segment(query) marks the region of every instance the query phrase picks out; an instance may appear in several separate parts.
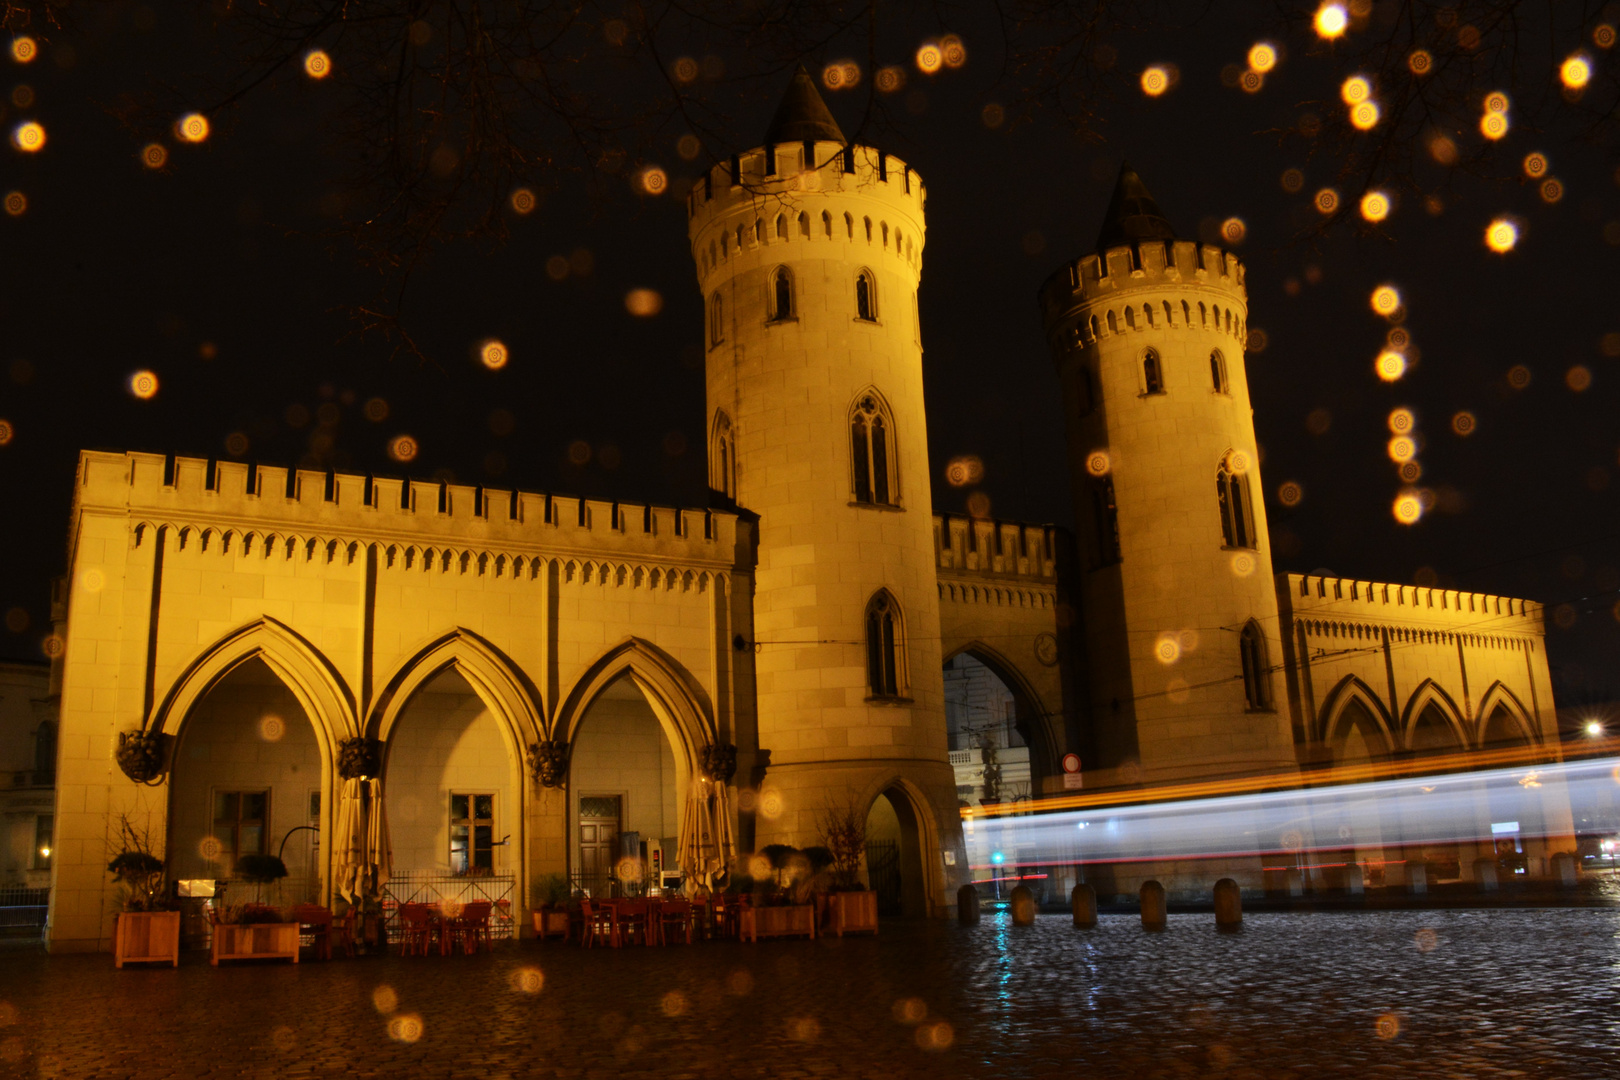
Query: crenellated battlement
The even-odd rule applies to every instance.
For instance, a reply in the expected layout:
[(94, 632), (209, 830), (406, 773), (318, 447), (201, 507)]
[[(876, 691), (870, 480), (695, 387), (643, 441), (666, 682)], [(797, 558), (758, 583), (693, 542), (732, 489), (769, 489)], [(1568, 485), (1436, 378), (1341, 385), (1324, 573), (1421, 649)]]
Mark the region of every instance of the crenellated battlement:
[(1542, 634), (1544, 613), (1539, 602), (1489, 594), (1313, 575), (1279, 574), (1276, 579), (1279, 598), (1297, 620), (1371, 619), (1403, 625), (1406, 629), (1461, 632), (1485, 635)]
[(716, 511), (671, 508), (425, 481), (357, 475), (132, 452), (121, 454), (87, 451), (81, 454), (75, 512), (116, 511), (139, 521), (196, 531), (204, 544), (214, 532), (228, 545), (227, 532), (245, 544), (251, 534), (267, 552), (272, 543), (333, 550), (357, 541), (375, 541), (404, 549), (416, 540), (448, 557), (449, 549), (497, 548), (515, 553), (574, 549), (731, 566), (752, 556), (739, 550), (738, 516)]
[(710, 276), (738, 258), (782, 245), (837, 242), (880, 251), (904, 263), (913, 277), (919, 274), (925, 237), (924, 214), (926, 191), (920, 176), (902, 160), (876, 148), (825, 141), (806, 141), (757, 148), (715, 165), (694, 186), (688, 198), (689, 235), (699, 279), (706, 289)]
[(953, 575), (1027, 579), (1051, 584), (1055, 581), (1059, 530), (1053, 525), (1037, 525), (936, 514), (933, 519), (937, 569)]
[[(1048, 278), (1039, 295), (1054, 348), (1061, 349), (1090, 344), (1102, 338), (1139, 331), (1188, 329), (1217, 332), (1232, 336), (1241, 348), (1246, 340), (1246, 295), (1243, 264), (1235, 255), (1213, 246), (1184, 241), (1149, 241), (1114, 247), (1072, 262)], [(1161, 294), (1149, 298), (1140, 294), (1151, 291)]]

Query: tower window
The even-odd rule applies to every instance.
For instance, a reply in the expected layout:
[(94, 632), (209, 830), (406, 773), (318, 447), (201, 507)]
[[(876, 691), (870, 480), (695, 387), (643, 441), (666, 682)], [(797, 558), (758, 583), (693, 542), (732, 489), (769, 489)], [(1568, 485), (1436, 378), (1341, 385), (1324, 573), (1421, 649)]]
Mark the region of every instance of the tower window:
[(864, 223), (866, 240), (869, 244), (872, 240), (873, 236), (872, 224), (871, 219), (868, 217), (863, 219)]
[(709, 318), (710, 342), (711, 346), (718, 345), (723, 339), (723, 302), (721, 294), (717, 291), (711, 296), (709, 306)]
[(711, 489), (729, 499), (735, 499), (735, 451), (731, 420), (724, 411), (716, 411), (711, 439), (710, 484)]
[(1143, 364), (1143, 382), (1145, 394), (1164, 394), (1164, 386), (1161, 359), (1155, 350), (1149, 349), (1144, 353)]
[(877, 395), (869, 392), (857, 398), (850, 420), (852, 459), (852, 489), (855, 502), (876, 505), (898, 505), (898, 492), (892, 473), (894, 452), (892, 420), (885, 405)]
[(1240, 455), (1229, 454), (1217, 472), (1217, 492), (1225, 547), (1253, 549), (1256, 545), (1246, 472), (1236, 467), (1234, 460)]
[(854, 223), (852, 215), (846, 212), (844, 216), (848, 239), (853, 240), (854, 236)]
[(764, 243), (765, 235), (765, 229), (764, 222), (760, 219), (756, 219), (754, 223), (755, 241), (760, 244)]
[(1111, 476), (1106, 475), (1092, 479), (1092, 487), (1094, 526), (1096, 533), (1099, 566), (1111, 565), (1121, 562), (1121, 551), (1116, 498)]
[(791, 275), (786, 267), (778, 267), (773, 273), (771, 287), (771, 304), (770, 321), (790, 320), (794, 317), (793, 286)]
[(808, 238), (811, 236), (811, 229), (809, 215), (805, 212), (801, 212), (798, 217), (799, 232), (801, 237)]
[(1252, 710), (1268, 710), (1272, 708), (1270, 677), (1264, 637), (1257, 623), (1251, 619), (1242, 629), (1239, 640), (1240, 655), (1247, 706)]
[(779, 214), (776, 220), (776, 235), (778, 239), (787, 240), (789, 235), (788, 232), (787, 218), (785, 214)]
[(827, 239), (831, 239), (833, 235), (833, 229), (832, 218), (829, 212), (823, 210), (822, 219), (824, 234)]
[(876, 321), (877, 315), (875, 282), (871, 273), (864, 269), (857, 274), (856, 289), (857, 318), (866, 321)]
[(899, 607), (893, 596), (886, 590), (879, 590), (868, 603), (866, 614), (866, 639), (869, 688), (873, 697), (900, 697), (905, 683), (902, 676), (902, 639)]
[(1210, 355), (1210, 363), (1213, 389), (1217, 392), (1224, 394), (1229, 393), (1226, 368), (1224, 357), (1219, 350), (1213, 350)]

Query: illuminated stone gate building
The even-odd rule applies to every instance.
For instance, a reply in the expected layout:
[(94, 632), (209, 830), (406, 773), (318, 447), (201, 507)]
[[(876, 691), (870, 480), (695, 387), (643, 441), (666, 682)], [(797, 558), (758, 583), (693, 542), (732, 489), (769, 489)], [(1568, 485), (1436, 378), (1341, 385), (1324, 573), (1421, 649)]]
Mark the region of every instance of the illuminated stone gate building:
[(61, 717), (51, 928), (54, 949), (105, 948), (113, 911), (106, 867), (109, 832), (123, 814), (165, 838), (172, 877), (224, 877), (239, 854), (282, 849), (300, 895), (333, 896), (332, 828), (341, 761), (354, 754), (384, 781), (396, 872), (511, 876), (519, 922), (547, 874), (598, 881), (634, 833), (649, 861), (669, 871), (693, 790), (725, 789), (744, 853), (772, 843), (816, 844), (818, 812), (853, 803), (894, 855), (900, 910), (942, 915), (970, 873), (958, 809), (983, 799), (983, 746), (990, 743), (1032, 799), (1069, 791), (1060, 762), (1078, 754), (1087, 789), (1296, 771), (1440, 748), (1555, 741), (1539, 606), (1524, 601), (1386, 584), (1273, 575), (1244, 364), (1247, 311), (1241, 263), (1216, 247), (1178, 240), (1132, 171), (1124, 170), (1096, 251), (1052, 275), (1040, 297), (1063, 394), (1080, 533), (932, 513), (917, 297), (925, 240), (925, 186), (914, 167), (876, 148), (849, 144), (802, 72), (761, 145), (716, 164), (689, 194), (689, 231), (705, 313), (710, 509), (684, 509), (131, 453), (84, 452), (77, 474), (67, 587), (59, 598)]

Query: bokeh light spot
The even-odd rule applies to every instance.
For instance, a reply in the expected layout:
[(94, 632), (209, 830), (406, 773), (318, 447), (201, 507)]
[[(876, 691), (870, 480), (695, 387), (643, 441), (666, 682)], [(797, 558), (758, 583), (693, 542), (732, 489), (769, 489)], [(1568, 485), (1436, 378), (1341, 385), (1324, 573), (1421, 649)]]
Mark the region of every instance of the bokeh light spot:
[(1391, 206), (1388, 195), (1380, 191), (1369, 191), (1362, 197), (1360, 205), (1361, 214), (1365, 220), (1375, 223), (1383, 221), (1388, 217)]
[(1613, 47), (1617, 39), (1617, 31), (1614, 25), (1603, 23), (1594, 28), (1592, 35), (1594, 44), (1600, 48), (1607, 49)]
[(12, 191), (7, 193), (4, 199), (5, 212), (10, 216), (16, 217), (26, 212), (28, 204), (27, 198), (21, 191)]
[(671, 990), (663, 995), (660, 1001), (660, 1009), (667, 1017), (677, 1017), (683, 1015), (688, 1010), (688, 1002), (686, 996), (678, 990)]
[(951, 34), (941, 39), (940, 48), (945, 66), (952, 68), (960, 68), (965, 64), (967, 56), (965, 46), (959, 36)]
[(913, 997), (905, 997), (896, 1000), (892, 1006), (891, 1013), (896, 1021), (908, 1025), (915, 1025), (925, 1019), (927, 1015), (927, 1006), (921, 998)]
[(1162, 65), (1153, 65), (1145, 69), (1142, 74), (1140, 80), (1141, 87), (1144, 93), (1151, 97), (1161, 96), (1170, 88), (1171, 78), (1168, 70)]
[(1387, 317), (1395, 313), (1401, 306), (1401, 299), (1398, 290), (1392, 285), (1387, 284), (1376, 287), (1370, 296), (1370, 303), (1373, 310), (1379, 314)]
[(323, 79), (332, 72), (332, 62), (330, 56), (322, 50), (315, 49), (307, 53), (304, 59), (304, 72), (311, 78), (317, 80)]
[(1481, 119), (1480, 126), (1481, 133), (1488, 139), (1494, 141), (1505, 137), (1509, 128), (1509, 122), (1506, 114), (1502, 112), (1486, 112)]
[(544, 975), (540, 968), (530, 965), (521, 967), (512, 973), (511, 982), (512, 989), (517, 992), (532, 995), (540, 993), (544, 985)]
[(1322, 38), (1331, 40), (1342, 36), (1348, 28), (1349, 22), (1348, 12), (1341, 3), (1323, 3), (1318, 9), (1313, 20), (1315, 32)]
[(141, 161), (146, 168), (155, 170), (163, 168), (168, 160), (168, 149), (161, 143), (154, 142), (146, 145), (141, 152)]
[(1352, 108), (1350, 116), (1352, 125), (1359, 130), (1367, 131), (1376, 126), (1380, 118), (1380, 111), (1376, 103), (1370, 100), (1361, 102)]
[(629, 290), (625, 297), (625, 308), (632, 315), (639, 318), (650, 318), (657, 315), (663, 307), (663, 296), (656, 290), (645, 287)]
[(1088, 473), (1093, 476), (1104, 476), (1111, 470), (1111, 461), (1109, 455), (1104, 451), (1099, 450), (1088, 455), (1086, 465)]
[(1246, 235), (1246, 223), (1239, 217), (1230, 217), (1223, 222), (1220, 228), (1221, 237), (1226, 242), (1233, 245), (1241, 243)]
[(527, 187), (518, 187), (510, 195), (509, 202), (512, 210), (519, 215), (526, 215), (533, 212), (537, 205), (537, 199), (533, 190)]
[(677, 59), (672, 66), (672, 73), (676, 81), (684, 85), (692, 83), (698, 78), (701, 72), (701, 68), (697, 60), (688, 56), (684, 56)]
[(1391, 1013), (1385, 1013), (1378, 1018), (1375, 1025), (1376, 1034), (1380, 1039), (1389, 1040), (1396, 1038), (1400, 1032), (1400, 1023), (1398, 1017)]
[(1392, 410), (1387, 419), (1388, 428), (1391, 432), (1398, 435), (1407, 433), (1413, 430), (1416, 424), (1416, 419), (1411, 410), (1403, 407)]
[(1346, 105), (1353, 106), (1370, 99), (1371, 94), (1371, 83), (1366, 77), (1357, 75), (1345, 79), (1341, 86), (1341, 98)]
[(1247, 57), (1249, 68), (1258, 73), (1263, 74), (1272, 70), (1278, 62), (1278, 51), (1275, 45), (1268, 42), (1261, 42), (1251, 46)]
[(1523, 159), (1523, 168), (1526, 175), (1533, 179), (1542, 177), (1548, 169), (1548, 160), (1541, 152), (1532, 152)]
[(1527, 388), (1532, 380), (1532, 372), (1526, 365), (1514, 365), (1508, 372), (1508, 381), (1510, 386), (1518, 391)]
[(409, 435), (402, 434), (396, 436), (389, 441), (387, 451), (390, 458), (396, 462), (407, 463), (414, 460), (419, 455), (419, 445), (415, 438)]
[(1282, 173), (1280, 181), (1284, 191), (1290, 194), (1298, 193), (1304, 185), (1304, 175), (1301, 169), (1295, 168), (1289, 168)]
[(639, 190), (649, 195), (660, 195), (666, 191), (668, 186), (668, 178), (666, 173), (660, 166), (650, 165), (645, 167), (637, 173), (637, 186)]
[(45, 128), (36, 121), (28, 121), (18, 125), (14, 130), (12, 137), (13, 145), (22, 152), (33, 153), (42, 149), (46, 142), (46, 135)]
[(1492, 113), (1506, 113), (1510, 106), (1510, 99), (1504, 92), (1496, 91), (1486, 95), (1483, 101), (1484, 111)]
[(424, 1028), (421, 1017), (416, 1014), (406, 1014), (393, 1016), (389, 1021), (387, 1030), (390, 1038), (396, 1041), (406, 1043), (414, 1043), (420, 1040), (423, 1034)]
[(159, 380), (155, 373), (148, 370), (139, 370), (130, 376), (127, 384), (130, 393), (137, 398), (143, 400), (148, 400), (155, 396), (159, 389)]
[(949, 1048), (954, 1041), (954, 1030), (950, 1024), (942, 1020), (919, 1025), (915, 1030), (916, 1043), (921, 1049), (932, 1051), (941, 1051)]
[(225, 438), (224, 443), (227, 453), (234, 457), (240, 457), (246, 454), (250, 446), (250, 442), (247, 435), (242, 432), (232, 432)]
[(1457, 412), (1452, 418), (1451, 427), (1454, 433), (1465, 438), (1474, 432), (1477, 426), (1477, 419), (1473, 413), (1465, 410)]
[(1416, 445), (1413, 439), (1407, 436), (1401, 435), (1391, 439), (1387, 445), (1387, 451), (1390, 459), (1398, 463), (1408, 461), (1416, 455)]
[(1576, 54), (1564, 59), (1559, 72), (1561, 81), (1566, 88), (1573, 90), (1583, 89), (1591, 79), (1591, 63), (1585, 55)]
[(1393, 350), (1385, 350), (1379, 354), (1375, 362), (1375, 369), (1380, 379), (1389, 382), (1397, 381), (1405, 374), (1408, 364), (1405, 356), (1400, 352)]
[(201, 143), (208, 138), (210, 131), (210, 124), (206, 117), (199, 113), (191, 113), (181, 118), (175, 125), (176, 136), (184, 141), (192, 143)]
[(893, 93), (904, 87), (906, 80), (906, 74), (905, 69), (897, 65), (889, 65), (879, 70), (875, 78), (876, 88), (883, 93)]
[(1284, 507), (1295, 507), (1303, 500), (1303, 488), (1298, 482), (1288, 481), (1280, 485), (1278, 491), (1278, 500)]
[(8, 420), (4, 419), (0, 419), (0, 446), (5, 446), (10, 444), (15, 438), (15, 429), (12, 423)]
[(1003, 106), (997, 103), (987, 103), (981, 111), (981, 120), (987, 128), (995, 129), (1000, 127), (1005, 121), (1005, 110)]
[(961, 487), (982, 482), (984, 472), (982, 460), (974, 455), (962, 455), (951, 459), (946, 468), (944, 477), (952, 487)]
[(1421, 517), (1423, 513), (1423, 508), (1421, 500), (1415, 492), (1404, 492), (1395, 499), (1392, 508), (1393, 516), (1397, 522), (1408, 525), (1416, 523)]
[(510, 355), (508, 347), (498, 339), (491, 338), (483, 342), (479, 349), (479, 359), (483, 366), (491, 370), (499, 370), (505, 367), (509, 361)]
[(1408, 55), (1407, 66), (1414, 75), (1422, 76), (1427, 74), (1432, 70), (1433, 59), (1430, 53), (1423, 49), (1415, 49)]
[(1499, 218), (1492, 221), (1487, 227), (1485, 234), (1485, 244), (1492, 252), (1505, 253), (1512, 250), (1517, 244), (1520, 232), (1514, 222), (1505, 218)]
[(1239, 76), (1238, 81), (1239, 87), (1247, 93), (1253, 94), (1258, 92), (1263, 88), (1265, 76), (1257, 71), (1251, 69), (1243, 71)]
[(1549, 177), (1539, 185), (1539, 194), (1542, 200), (1549, 204), (1555, 204), (1561, 200), (1564, 194), (1564, 187), (1558, 179)]
[(918, 70), (926, 74), (932, 74), (938, 71), (943, 65), (943, 58), (942, 51), (936, 43), (927, 42), (918, 49), (914, 59)]
[(37, 57), (39, 50), (37, 42), (32, 37), (25, 35), (20, 35), (12, 41), (10, 52), (15, 62), (22, 64), (28, 64)]
[(676, 145), (677, 152), (682, 159), (688, 161), (695, 160), (701, 152), (702, 147), (701, 140), (689, 133), (678, 138)]
[(1334, 213), (1339, 205), (1339, 196), (1336, 190), (1329, 188), (1323, 188), (1315, 195), (1314, 204), (1319, 212), (1326, 214)]
[(1166, 633), (1160, 635), (1154, 647), (1155, 658), (1162, 664), (1168, 665), (1176, 663), (1180, 659), (1182, 651), (1179, 633)]
[(1590, 388), (1593, 378), (1590, 369), (1583, 365), (1574, 365), (1566, 371), (1565, 380), (1566, 386), (1573, 392), (1580, 393)]
[(266, 742), (279, 742), (285, 736), (287, 729), (286, 721), (282, 717), (272, 714), (267, 714), (260, 719), (258, 727), (260, 738)]

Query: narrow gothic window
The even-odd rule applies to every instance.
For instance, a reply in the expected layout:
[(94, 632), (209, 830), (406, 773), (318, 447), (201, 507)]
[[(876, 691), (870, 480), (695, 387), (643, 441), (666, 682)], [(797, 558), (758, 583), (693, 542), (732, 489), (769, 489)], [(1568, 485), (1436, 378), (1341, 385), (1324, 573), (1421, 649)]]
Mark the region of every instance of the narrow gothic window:
[(713, 490), (727, 498), (735, 499), (735, 452), (731, 421), (725, 411), (716, 411), (711, 439), (712, 451), (710, 459), (711, 478), (710, 485)]
[(786, 267), (780, 267), (773, 273), (771, 295), (772, 307), (770, 317), (772, 321), (781, 321), (793, 318), (793, 293), (791, 276)]
[(720, 293), (716, 292), (711, 297), (709, 308), (710, 340), (711, 346), (719, 344), (723, 339), (722, 319), (723, 311), (723, 301)]
[(872, 223), (869, 217), (863, 219), (864, 223), (866, 239), (869, 244), (872, 240), (873, 234), (872, 227)]
[(851, 416), (852, 482), (854, 502), (878, 505), (896, 505), (898, 493), (891, 474), (891, 463), (893, 459), (892, 422), (883, 404), (875, 394), (867, 393), (858, 398)]
[(1217, 492), (1225, 547), (1250, 548), (1256, 547), (1246, 474), (1232, 467), (1232, 454), (1223, 462), (1217, 474)]
[(1099, 565), (1109, 565), (1121, 562), (1120, 540), (1115, 493), (1111, 477), (1104, 475), (1093, 480), (1093, 500), (1094, 526), (1096, 531)]
[(846, 212), (844, 216), (848, 238), (853, 240), (854, 236), (854, 223), (852, 215)]
[(857, 317), (862, 320), (871, 321), (876, 321), (876, 308), (875, 283), (869, 271), (863, 270), (857, 276), (856, 287)]
[(1144, 392), (1148, 394), (1160, 394), (1164, 392), (1164, 386), (1160, 359), (1156, 351), (1150, 349), (1145, 352), (1143, 362)]
[(764, 222), (760, 219), (756, 219), (754, 224), (755, 230), (755, 237), (756, 243), (763, 243), (765, 238), (765, 229)]
[(1225, 394), (1229, 392), (1225, 362), (1222, 353), (1218, 350), (1212, 350), (1210, 357), (1211, 372), (1213, 389), (1217, 392)]
[(1251, 619), (1244, 627), (1240, 634), (1239, 645), (1247, 708), (1258, 710), (1272, 708), (1270, 677), (1267, 663), (1264, 637), (1257, 623)]
[(788, 237), (788, 232), (787, 219), (785, 214), (779, 214), (776, 220), (776, 234), (779, 239), (786, 240)]
[(798, 218), (799, 231), (802, 238), (809, 238), (811, 234), (810, 220), (807, 213), (801, 212)]
[(822, 220), (825, 238), (831, 239), (833, 235), (833, 227), (831, 215), (828, 211), (823, 211), (822, 216)]
[(899, 610), (894, 598), (885, 590), (881, 590), (869, 601), (866, 616), (867, 658), (870, 689), (873, 697), (896, 697), (900, 695), (903, 684), (900, 674), (901, 644)]

